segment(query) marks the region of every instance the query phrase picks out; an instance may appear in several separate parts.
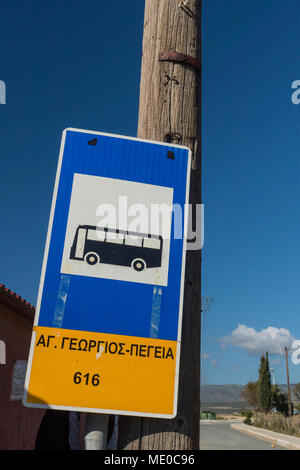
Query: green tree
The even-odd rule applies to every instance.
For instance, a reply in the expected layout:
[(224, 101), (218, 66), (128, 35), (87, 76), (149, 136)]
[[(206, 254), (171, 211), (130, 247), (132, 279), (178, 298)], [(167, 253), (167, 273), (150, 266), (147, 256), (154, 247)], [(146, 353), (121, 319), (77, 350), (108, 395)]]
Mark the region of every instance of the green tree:
[(259, 408), (258, 399), (258, 381), (254, 382), (249, 381), (246, 385), (244, 389), (242, 390), (241, 395), (242, 399), (246, 401), (249, 405), (255, 408)]
[(276, 408), (276, 410), (283, 414), (288, 415), (288, 399), (287, 395), (283, 392), (281, 390), (278, 386), (279, 385), (272, 385), (271, 390), (271, 408)]
[(259, 375), (258, 384), (258, 400), (259, 408), (266, 413), (270, 410), (271, 400), (271, 377), (269, 367), (268, 352), (266, 355), (262, 355), (260, 359)]

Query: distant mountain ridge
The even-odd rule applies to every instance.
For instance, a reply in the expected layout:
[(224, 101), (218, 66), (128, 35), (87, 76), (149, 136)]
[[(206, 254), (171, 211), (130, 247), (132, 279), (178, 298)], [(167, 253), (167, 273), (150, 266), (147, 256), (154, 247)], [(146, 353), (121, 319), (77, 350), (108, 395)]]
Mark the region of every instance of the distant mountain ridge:
[(203, 403), (226, 403), (241, 402), (245, 401), (241, 398), (241, 393), (245, 386), (243, 385), (237, 385), (231, 384), (233, 385), (204, 385), (200, 390), (200, 401)]
[[(244, 402), (241, 396), (241, 392), (245, 387), (245, 385), (239, 385), (231, 384), (229, 385), (205, 385), (201, 387), (200, 392), (200, 399), (201, 403), (225, 403)], [(282, 391), (287, 394), (287, 386), (278, 384)], [(292, 401), (298, 401), (294, 396), (292, 392)], [(294, 386), (291, 385), (291, 392)]]

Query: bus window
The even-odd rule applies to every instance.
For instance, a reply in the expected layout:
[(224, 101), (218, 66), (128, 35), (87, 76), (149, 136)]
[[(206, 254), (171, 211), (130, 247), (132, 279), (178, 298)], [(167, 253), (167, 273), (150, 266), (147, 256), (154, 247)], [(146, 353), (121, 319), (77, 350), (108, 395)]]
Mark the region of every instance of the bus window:
[(132, 246), (141, 247), (143, 239), (140, 237), (131, 235), (127, 235), (125, 239), (125, 245)]
[(84, 253), (85, 241), (86, 233), (86, 229), (82, 228), (81, 227), (78, 231), (78, 235), (76, 247), (75, 257), (82, 258)]
[(160, 249), (161, 244), (159, 239), (157, 238), (144, 238), (144, 243), (143, 245), (145, 248)]
[(124, 239), (124, 235), (116, 232), (112, 230), (111, 230), (107, 232), (106, 238), (106, 242), (119, 244), (123, 244)]
[(88, 232), (87, 238), (88, 240), (97, 241), (104, 241), (105, 239), (105, 231), (103, 230), (98, 229), (94, 230), (89, 229)]

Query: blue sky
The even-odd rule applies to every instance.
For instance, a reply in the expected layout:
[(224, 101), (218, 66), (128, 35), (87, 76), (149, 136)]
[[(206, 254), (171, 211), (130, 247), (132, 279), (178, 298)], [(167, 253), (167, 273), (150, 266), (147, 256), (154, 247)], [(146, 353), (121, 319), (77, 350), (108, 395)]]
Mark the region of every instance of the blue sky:
[[(299, 60), (300, 3), (296, 0), (203, 0), (203, 82), (202, 99), (203, 199), (205, 206), (205, 243), (203, 251), (203, 295), (215, 299), (205, 318), (203, 342), (205, 383), (243, 383), (256, 379), (259, 360), (259, 349), (272, 331), (276, 347), (284, 337), (300, 339), (300, 294), (299, 290), (300, 266), (300, 184), (300, 107), (291, 103), (292, 81), (300, 79)], [(7, 89), (7, 105), (0, 105), (0, 189), (2, 220), (0, 235), (0, 281), (35, 305), (38, 288), (53, 187), (62, 130), (68, 126), (134, 136), (137, 128), (144, 2), (140, 0), (107, 2), (92, 0), (52, 1), (32, 0), (16, 1), (2, 3), (0, 23), (0, 79), (5, 81)], [(277, 382), (285, 382), (284, 364), (281, 355), (271, 354)], [(291, 382), (300, 381), (300, 366), (291, 365)], [(247, 344), (257, 342), (257, 351), (250, 354)], [(243, 338), (237, 325), (245, 325)]]
[[(208, 355), (203, 366), (206, 383), (243, 383), (257, 378), (258, 356), (250, 356), (242, 345), (242, 338), (235, 347), (228, 343), (226, 350), (216, 346), (219, 339), (230, 334), (241, 324), (260, 332), (270, 327), (288, 329), (292, 336), (299, 338), (299, 279), (300, 275), (299, 236), (299, 137), (300, 108), (291, 103), (291, 83), (300, 76), (297, 46), (299, 42), (300, 4), (296, 1), (269, 0), (231, 1), (213, 0), (204, 2), (203, 17), (203, 176), (205, 211), (205, 241), (203, 269), (204, 294), (215, 299), (206, 316), (203, 351)], [(281, 356), (275, 354), (272, 358), (276, 378), (280, 383), (286, 380)], [(300, 381), (300, 366), (291, 366), (291, 381)]]

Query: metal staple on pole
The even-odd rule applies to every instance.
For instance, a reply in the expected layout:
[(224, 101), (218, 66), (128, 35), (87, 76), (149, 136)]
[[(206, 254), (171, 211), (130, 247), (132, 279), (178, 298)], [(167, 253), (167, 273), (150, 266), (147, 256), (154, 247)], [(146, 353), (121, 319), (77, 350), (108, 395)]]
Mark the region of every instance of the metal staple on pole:
[(190, 66), (198, 70), (199, 71), (201, 71), (201, 63), (195, 58), (189, 55), (185, 54), (175, 51), (171, 51), (159, 54), (159, 61), (169, 61), (182, 63)]
[(178, 4), (178, 7), (184, 9), (186, 6), (187, 8), (189, 4), (189, 0), (180, 0)]

